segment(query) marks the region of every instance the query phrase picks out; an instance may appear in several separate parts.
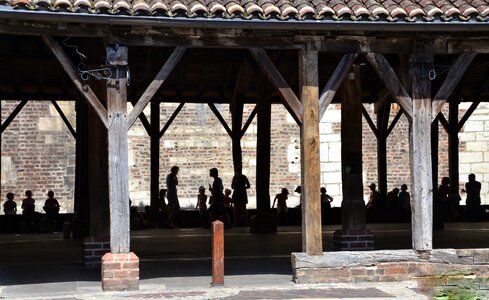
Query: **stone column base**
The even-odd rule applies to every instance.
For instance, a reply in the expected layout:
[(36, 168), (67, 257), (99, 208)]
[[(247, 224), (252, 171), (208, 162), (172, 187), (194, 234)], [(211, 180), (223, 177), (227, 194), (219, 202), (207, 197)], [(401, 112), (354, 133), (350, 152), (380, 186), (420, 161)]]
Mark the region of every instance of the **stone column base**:
[(132, 252), (128, 253), (106, 253), (102, 258), (102, 267), (101, 271), (102, 275), (102, 289), (105, 291), (135, 291), (139, 290), (139, 258)]
[(94, 237), (90, 236), (85, 238), (83, 247), (84, 251), (84, 255), (83, 259), (85, 267), (99, 267), (101, 263), (101, 259), (104, 254), (110, 251), (110, 237)]
[(363, 230), (336, 230), (334, 233), (334, 242), (333, 249), (336, 251), (357, 251), (374, 250), (374, 237), (372, 233), (365, 229)]
[(259, 215), (255, 215), (250, 218), (250, 231), (253, 233), (269, 233), (276, 232), (277, 230), (277, 221), (276, 216), (270, 215), (261, 215), (257, 214)]

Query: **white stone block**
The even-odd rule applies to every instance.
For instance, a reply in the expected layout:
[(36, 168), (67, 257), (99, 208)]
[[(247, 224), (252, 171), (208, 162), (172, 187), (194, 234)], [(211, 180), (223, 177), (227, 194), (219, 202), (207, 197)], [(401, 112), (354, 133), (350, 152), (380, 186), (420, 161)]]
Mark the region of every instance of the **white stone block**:
[(169, 140), (164, 140), (163, 144), (164, 146), (164, 148), (173, 148), (176, 142), (177, 141)]
[(323, 122), (319, 124), (319, 128), (320, 134), (328, 134), (332, 133), (332, 123), (328, 122)]
[(339, 134), (323, 134), (321, 135), (320, 136), (320, 141), (321, 143), (328, 142), (340, 142), (341, 140), (341, 135)]
[(322, 182), (325, 184), (335, 183), (337, 184), (341, 183), (341, 172), (324, 172), (326, 173), (322, 173)]
[(487, 142), (470, 142), (472, 143), (467, 143), (466, 146), (467, 151), (487, 151)]
[(324, 162), (326, 163), (321, 163), (320, 166), (322, 172), (341, 172), (341, 162)]
[(462, 152), (460, 153), (459, 154), (459, 159), (460, 163), (469, 163), (482, 162), (483, 160), (483, 153), (481, 152)]
[(320, 146), (320, 161), (328, 161), (329, 159), (329, 147), (327, 143), (321, 143)]
[(38, 129), (42, 131), (60, 131), (62, 128), (62, 126), (65, 126), (61, 118), (49, 117), (41, 117), (40, 119), (39, 117)]
[(476, 139), (476, 134), (474, 133), (468, 133), (462, 132), (458, 134), (460, 142), (464, 142), (475, 141)]
[(249, 159), (248, 161), (248, 165), (251, 166), (256, 166), (256, 159)]
[(482, 121), (476, 121), (470, 120), (466, 122), (462, 130), (465, 132), (477, 132), (484, 131), (484, 122)]
[(340, 184), (322, 184), (322, 186), (326, 187), (327, 191), (327, 194), (333, 197), (338, 196), (341, 194)]
[(341, 112), (338, 110), (334, 109), (330, 109), (330, 107), (328, 107), (328, 108), (324, 114), (323, 119), (322, 117), (321, 122), (341, 122)]
[(336, 161), (337, 162), (341, 161), (341, 143), (329, 143), (329, 153), (328, 158), (329, 156), (329, 161), (332, 162)]
[(470, 173), (471, 171), (471, 164), (465, 163), (460, 163), (459, 166), (459, 172), (462, 173)]
[(471, 165), (471, 172), (476, 173), (474, 174), (481, 173), (489, 173), (489, 163), (476, 163)]
[(489, 141), (489, 132), (477, 132), (475, 134), (477, 142), (478, 141)]
[(289, 163), (288, 165), (289, 173), (293, 173), (297, 174), (301, 173), (301, 167), (300, 162), (298, 163)]
[(483, 157), (484, 155), (484, 162), (489, 162), (489, 152), (484, 152)]

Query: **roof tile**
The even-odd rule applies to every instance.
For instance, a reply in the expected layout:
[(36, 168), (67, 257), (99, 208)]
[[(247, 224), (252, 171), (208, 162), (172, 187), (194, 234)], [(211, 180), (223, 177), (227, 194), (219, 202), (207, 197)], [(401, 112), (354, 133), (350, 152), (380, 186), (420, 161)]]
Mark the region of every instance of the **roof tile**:
[(309, 18), (321, 19), (325, 17), (356, 20), (360, 18), (374, 21), (381, 18), (389, 21), (408, 20), (429, 21), (437, 18), (442, 21), (459, 20), (468, 20), (472, 19), (479, 22), (489, 22), (489, 0), (0, 0), (0, 5), (14, 7), (18, 9), (38, 10), (47, 9), (54, 11), (68, 11), (73, 13), (86, 12), (93, 14), (105, 14), (146, 15), (161, 18), (178, 15), (190, 17), (197, 16), (219, 18), (268, 18), (273, 17), (281, 19), (294, 18), (300, 19)]

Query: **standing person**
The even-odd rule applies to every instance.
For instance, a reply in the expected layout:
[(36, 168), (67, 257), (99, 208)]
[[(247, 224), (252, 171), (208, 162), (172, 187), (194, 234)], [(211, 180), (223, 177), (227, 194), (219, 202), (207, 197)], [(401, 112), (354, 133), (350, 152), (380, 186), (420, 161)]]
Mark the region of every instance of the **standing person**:
[(25, 193), (26, 197), (27, 198), (23, 199), (21, 207), (22, 209), (23, 220), (26, 226), (27, 231), (30, 231), (33, 225), (35, 210), (35, 200), (32, 196), (32, 191), (28, 189)]
[(370, 191), (369, 200), (367, 204), (366, 205), (367, 215), (368, 219), (372, 220), (377, 220), (382, 214), (382, 206), (380, 202), (380, 194), (376, 189), (376, 184), (372, 182), (369, 186)]
[(321, 187), (320, 189), (321, 195), (321, 201), (322, 219), (322, 223), (324, 224), (329, 221), (331, 213), (331, 202), (333, 201), (333, 197), (329, 196), (325, 187)]
[(248, 226), (248, 218), (246, 205), (248, 204), (247, 192), (246, 190), (250, 188), (250, 184), (248, 179), (242, 172), (241, 167), (235, 167), (235, 174), (233, 178), (231, 186), (233, 190), (234, 216), (234, 226)]
[(399, 193), (399, 200), (401, 207), (401, 216), (403, 220), (409, 220), (410, 218), (411, 209), (410, 200), (410, 195), (408, 191), (407, 193), (407, 185), (402, 183), (401, 190)]
[(229, 218), (227, 215), (226, 210), (224, 204), (224, 200), (222, 179), (218, 175), (218, 168), (212, 168), (209, 172), (210, 177), (214, 178), (213, 185), (209, 185), (209, 189), (212, 195), (212, 202), (209, 208), (210, 218), (210, 224), (214, 221), (219, 219), (227, 226), (229, 226)]
[(438, 205), (437, 210), (435, 206), (435, 211), (437, 211), (438, 217), (442, 219), (441, 220), (442, 222), (447, 221), (447, 220), (449, 216), (449, 196), (450, 190), (449, 181), (449, 177), (442, 177), (441, 183), (438, 189)]
[(273, 201), (272, 208), (274, 208), (276, 202), (277, 204), (277, 214), (278, 224), (280, 225), (284, 225), (286, 224), (287, 214), (288, 210), (286, 202), (288, 198), (289, 193), (287, 188), (282, 188), (281, 193), (277, 194), (276, 195)]
[(167, 195), (169, 211), (168, 222), (168, 226), (173, 229), (178, 227), (174, 224), (177, 217), (180, 207), (177, 192), (178, 179), (177, 177), (179, 170), (179, 166), (173, 166), (170, 173), (166, 176)]
[(11, 233), (14, 232), (15, 217), (17, 210), (17, 205), (15, 201), (14, 200), (14, 194), (9, 192), (6, 196), (7, 196), (7, 200), (4, 204), (3, 206), (5, 215), (5, 228), (7, 233)]
[(392, 221), (398, 221), (399, 217), (399, 207), (400, 209), (399, 200), (399, 192), (400, 192), (399, 188), (394, 188), (392, 191), (388, 192), (387, 197), (387, 203), (388, 213), (389, 215), (392, 219)]
[(199, 212), (200, 217), (201, 221), (201, 226), (206, 226), (207, 222), (207, 206), (206, 201), (207, 203), (207, 196), (205, 193), (205, 189), (204, 185), (199, 187), (199, 192), (197, 196), (197, 201), (196, 208)]
[(481, 183), (475, 180), (476, 178), (475, 174), (468, 174), (468, 181), (465, 185), (465, 189), (461, 191), (467, 193), (466, 204), (469, 218), (473, 221), (478, 221), (480, 217), (481, 211), (481, 196), (480, 198)]

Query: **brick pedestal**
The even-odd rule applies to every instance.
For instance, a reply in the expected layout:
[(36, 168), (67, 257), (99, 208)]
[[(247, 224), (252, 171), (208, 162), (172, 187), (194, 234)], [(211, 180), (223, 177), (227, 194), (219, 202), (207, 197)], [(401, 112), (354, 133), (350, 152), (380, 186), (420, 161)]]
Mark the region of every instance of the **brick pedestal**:
[(335, 251), (357, 251), (374, 250), (374, 236), (370, 231), (366, 230), (336, 230), (334, 233), (334, 243), (333, 247)]
[(102, 289), (105, 291), (132, 291), (139, 290), (139, 258), (134, 253), (130, 252), (131, 253), (106, 253), (102, 258)]
[(87, 237), (84, 241), (84, 259), (83, 259), (85, 267), (100, 267), (102, 257), (105, 253), (110, 252), (110, 237)]

